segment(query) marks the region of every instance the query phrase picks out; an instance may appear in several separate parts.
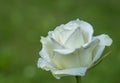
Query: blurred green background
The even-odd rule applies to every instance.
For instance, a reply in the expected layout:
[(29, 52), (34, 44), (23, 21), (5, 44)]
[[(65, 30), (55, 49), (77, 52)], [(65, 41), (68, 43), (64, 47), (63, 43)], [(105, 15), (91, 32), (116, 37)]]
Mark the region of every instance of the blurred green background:
[(38, 54), (41, 49), (40, 36), (46, 36), (48, 32), (48, 31), (52, 30), (57, 26), (61, 24), (66, 23), (71, 20), (74, 20), (78, 18), (86, 21), (92, 24), (94, 27), (95, 32), (94, 35), (102, 34), (104, 33), (109, 34), (109, 35), (113, 40), (114, 41), (112, 45), (109, 49), (108, 51), (111, 51), (111, 53), (103, 62), (93, 69), (88, 72), (83, 78), (83, 83), (120, 83), (120, 29), (120, 0), (0, 0), (0, 83), (75, 83), (75, 78), (73, 77), (63, 77), (62, 79), (58, 80), (57, 80), (52, 76), (50, 72), (47, 72), (37, 68), (37, 61), (39, 57), (39, 54)]

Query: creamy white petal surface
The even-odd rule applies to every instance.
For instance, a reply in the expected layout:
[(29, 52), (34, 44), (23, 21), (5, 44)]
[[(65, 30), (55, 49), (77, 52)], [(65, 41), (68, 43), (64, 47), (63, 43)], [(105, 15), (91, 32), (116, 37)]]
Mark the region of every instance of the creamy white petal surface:
[(54, 76), (58, 79), (63, 76), (69, 76), (67, 75), (76, 76), (84, 76), (88, 68), (90, 68), (102, 55), (103, 50), (104, 52), (105, 46), (109, 46), (112, 44), (112, 40), (108, 35), (104, 34), (97, 36), (93, 36), (93, 31), (94, 33), (92, 26), (88, 23), (84, 21), (80, 21), (78, 18), (77, 20), (71, 21), (66, 24), (63, 24), (57, 27), (56, 28), (54, 31), (49, 31), (48, 36), (46, 37), (41, 37), (42, 49), (39, 54), (41, 56), (38, 61), (38, 67), (51, 72), (53, 75)]
[(102, 34), (102, 35), (94, 37), (95, 39), (99, 39), (100, 41), (100, 42), (97, 48), (96, 49), (96, 54), (94, 55), (93, 62), (97, 61), (101, 56), (101, 55), (104, 50), (105, 46), (110, 46), (112, 44), (112, 40), (108, 35), (104, 34)]

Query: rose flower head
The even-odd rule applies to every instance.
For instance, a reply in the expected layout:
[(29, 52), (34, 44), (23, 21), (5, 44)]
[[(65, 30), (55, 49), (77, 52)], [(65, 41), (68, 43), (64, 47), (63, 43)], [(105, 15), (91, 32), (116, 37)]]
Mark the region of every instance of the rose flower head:
[(38, 67), (48, 71), (52, 71), (50, 72), (58, 79), (63, 76), (84, 76), (86, 72), (95, 62), (99, 60), (100, 56), (101, 57), (104, 50), (105, 46), (109, 46), (112, 44), (112, 40), (108, 35), (104, 34), (99, 35), (97, 36), (93, 36), (93, 32), (94, 32), (92, 25), (84, 21), (78, 19), (68, 22), (67, 24), (63, 24), (55, 28), (55, 30), (51, 31), (48, 32), (48, 36), (46, 37), (41, 37), (42, 49), (39, 53), (41, 57), (39, 58), (38, 63)]

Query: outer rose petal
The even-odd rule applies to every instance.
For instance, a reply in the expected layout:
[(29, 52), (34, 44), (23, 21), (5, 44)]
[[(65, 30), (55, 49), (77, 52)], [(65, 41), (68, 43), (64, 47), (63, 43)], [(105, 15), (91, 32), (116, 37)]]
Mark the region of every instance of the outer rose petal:
[(48, 62), (42, 58), (39, 58), (37, 66), (40, 68), (41, 68), (47, 71), (52, 70), (54, 70), (55, 69), (53, 65), (49, 62)]
[(62, 70), (58, 70), (52, 71), (53, 75), (58, 79), (60, 79), (60, 77), (65, 76), (69, 76), (67, 75), (74, 76), (84, 76), (86, 72), (87, 68), (88, 67), (82, 67), (80, 68), (75, 68)]
[(50, 58), (53, 56), (53, 52), (51, 52), (55, 49), (60, 49), (65, 48), (57, 42), (54, 40), (49, 38), (51, 37), (47, 36), (46, 38), (42, 37), (41, 36), (41, 40), (40, 40), (42, 44), (42, 50), (38, 53), (42, 56), (41, 57), (50, 62)]
[(41, 40), (40, 40), (42, 44), (42, 50), (38, 53), (42, 56), (41, 57), (40, 59), (39, 57), (38, 64), (37, 66), (45, 70), (50, 70), (51, 72), (54, 68), (55, 70), (54, 64), (52, 64), (51, 59), (53, 56), (53, 50), (56, 49), (63, 49), (64, 47), (55, 40), (50, 38), (48, 35), (47, 37), (43, 38), (45, 37), (41, 37)]
[(106, 46), (110, 46), (112, 44), (112, 40), (108, 35), (102, 34), (102, 35), (94, 37), (94, 39), (99, 39), (100, 41), (100, 42), (97, 48), (96, 49), (96, 53), (93, 59), (93, 62), (97, 61), (101, 56), (103, 51), (105, 47)]

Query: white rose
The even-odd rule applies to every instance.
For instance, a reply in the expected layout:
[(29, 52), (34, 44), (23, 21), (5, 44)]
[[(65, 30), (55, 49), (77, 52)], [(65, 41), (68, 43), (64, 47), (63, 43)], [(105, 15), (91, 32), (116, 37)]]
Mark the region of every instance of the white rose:
[(38, 67), (39, 67), (48, 71), (48, 70), (51, 71), (54, 76), (59, 79), (60, 77), (69, 75), (74, 76), (84, 76), (88, 68), (89, 68), (100, 58), (105, 47), (106, 46), (110, 46), (112, 42), (112, 40), (108, 35), (104, 34), (97, 36), (93, 36), (93, 30), (92, 26), (88, 23), (83, 21), (80, 21), (78, 18), (77, 20), (71, 21), (68, 23), (64, 25), (63, 24), (59, 26), (53, 31), (51, 31), (49, 32), (47, 37), (41, 37), (42, 46), (42, 50), (40, 52), (41, 58), (39, 58), (38, 63)]

